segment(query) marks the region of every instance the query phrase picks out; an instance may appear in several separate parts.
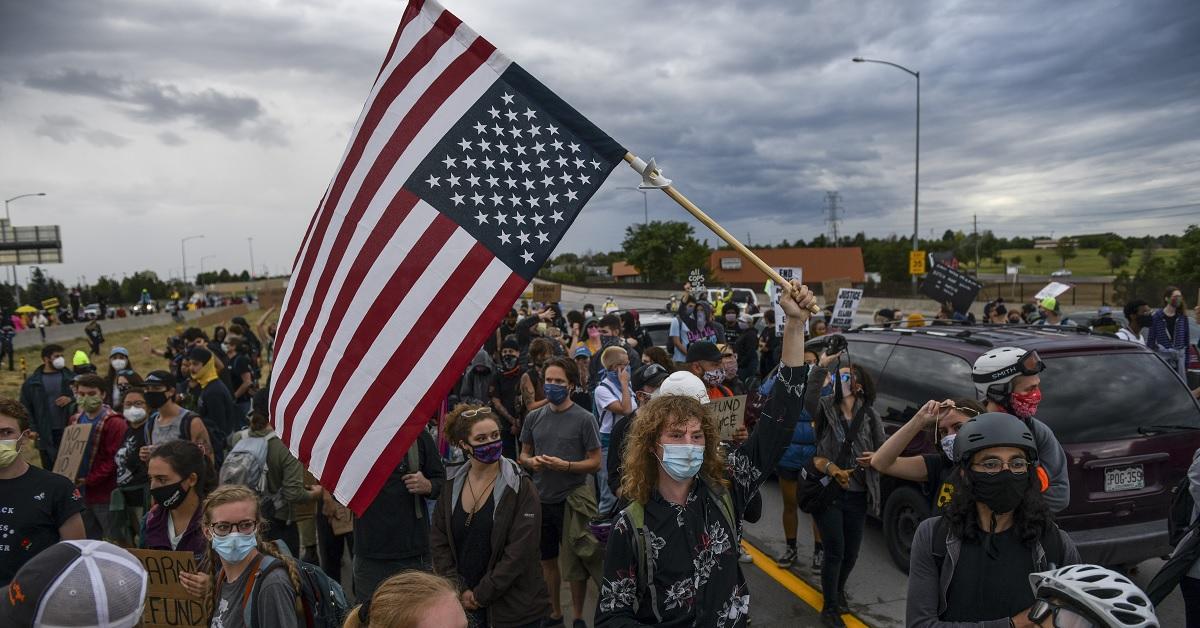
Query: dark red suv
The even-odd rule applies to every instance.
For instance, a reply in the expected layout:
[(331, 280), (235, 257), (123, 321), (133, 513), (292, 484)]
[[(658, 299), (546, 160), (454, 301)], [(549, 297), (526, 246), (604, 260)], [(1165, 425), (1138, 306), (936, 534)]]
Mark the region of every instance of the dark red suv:
[[(1075, 541), (1085, 561), (1117, 567), (1168, 554), (1166, 517), (1173, 485), (1184, 476), (1200, 443), (1200, 407), (1180, 379), (1153, 353), (1142, 346), (1089, 332), (1030, 326), (948, 326), (911, 329), (866, 328), (846, 333), (851, 359), (865, 366), (877, 380), (878, 397), (875, 405), (889, 434), (913, 416), (925, 400), (976, 396), (970, 369), (976, 358), (993, 347), (1012, 346), (1038, 351), (1047, 366), (1041, 375), (1043, 398), (1036, 416), (1054, 430), (1068, 457), (1071, 498), (1069, 507), (1058, 515), (1058, 523)], [(878, 512), (893, 560), (906, 572), (910, 543), (918, 523), (929, 515), (930, 498), (918, 484), (884, 476), (882, 512)], [(936, 452), (928, 431), (909, 446), (904, 455)], [(811, 339), (808, 346), (822, 349), (828, 338)]]

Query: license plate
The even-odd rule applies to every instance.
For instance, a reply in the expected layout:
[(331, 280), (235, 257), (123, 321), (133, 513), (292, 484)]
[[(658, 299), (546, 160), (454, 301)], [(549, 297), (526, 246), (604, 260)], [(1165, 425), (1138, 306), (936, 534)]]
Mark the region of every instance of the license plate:
[(1105, 469), (1105, 492), (1116, 492), (1143, 489), (1145, 486), (1144, 473), (1142, 465), (1133, 465), (1133, 466), (1110, 468)]

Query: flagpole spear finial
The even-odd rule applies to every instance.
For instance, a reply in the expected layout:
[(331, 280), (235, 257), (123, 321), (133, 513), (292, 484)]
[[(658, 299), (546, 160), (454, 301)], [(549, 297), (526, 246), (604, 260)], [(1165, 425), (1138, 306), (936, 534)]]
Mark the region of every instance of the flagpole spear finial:
[[(791, 283), (783, 278), (780, 274), (739, 241), (731, 234), (673, 187), (671, 180), (664, 177), (652, 158), (648, 163), (631, 153), (626, 153), (624, 160), (642, 176), (642, 184), (638, 186), (643, 189), (660, 189), (758, 268), (778, 285), (790, 288)], [(820, 308), (814, 303), (809, 310), (814, 314), (820, 314)]]

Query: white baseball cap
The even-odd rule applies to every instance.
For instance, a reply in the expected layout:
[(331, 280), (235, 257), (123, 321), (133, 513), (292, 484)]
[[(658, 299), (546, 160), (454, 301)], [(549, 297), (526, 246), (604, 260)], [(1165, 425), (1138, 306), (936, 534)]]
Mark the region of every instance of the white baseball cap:
[(700, 379), (690, 372), (686, 371), (676, 371), (667, 377), (653, 397), (669, 395), (688, 396), (696, 399), (702, 404), (708, 404), (710, 401), (705, 384)]

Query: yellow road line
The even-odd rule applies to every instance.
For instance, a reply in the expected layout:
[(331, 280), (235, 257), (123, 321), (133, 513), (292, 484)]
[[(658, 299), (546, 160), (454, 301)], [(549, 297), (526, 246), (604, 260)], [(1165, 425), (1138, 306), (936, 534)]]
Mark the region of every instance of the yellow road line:
[[(820, 592), (802, 580), (789, 570), (779, 568), (774, 561), (746, 540), (742, 540), (743, 548), (752, 556), (754, 565), (781, 585), (819, 612), (823, 606), (823, 597)], [(867, 625), (852, 614), (843, 614), (842, 618), (848, 628), (867, 628)]]

